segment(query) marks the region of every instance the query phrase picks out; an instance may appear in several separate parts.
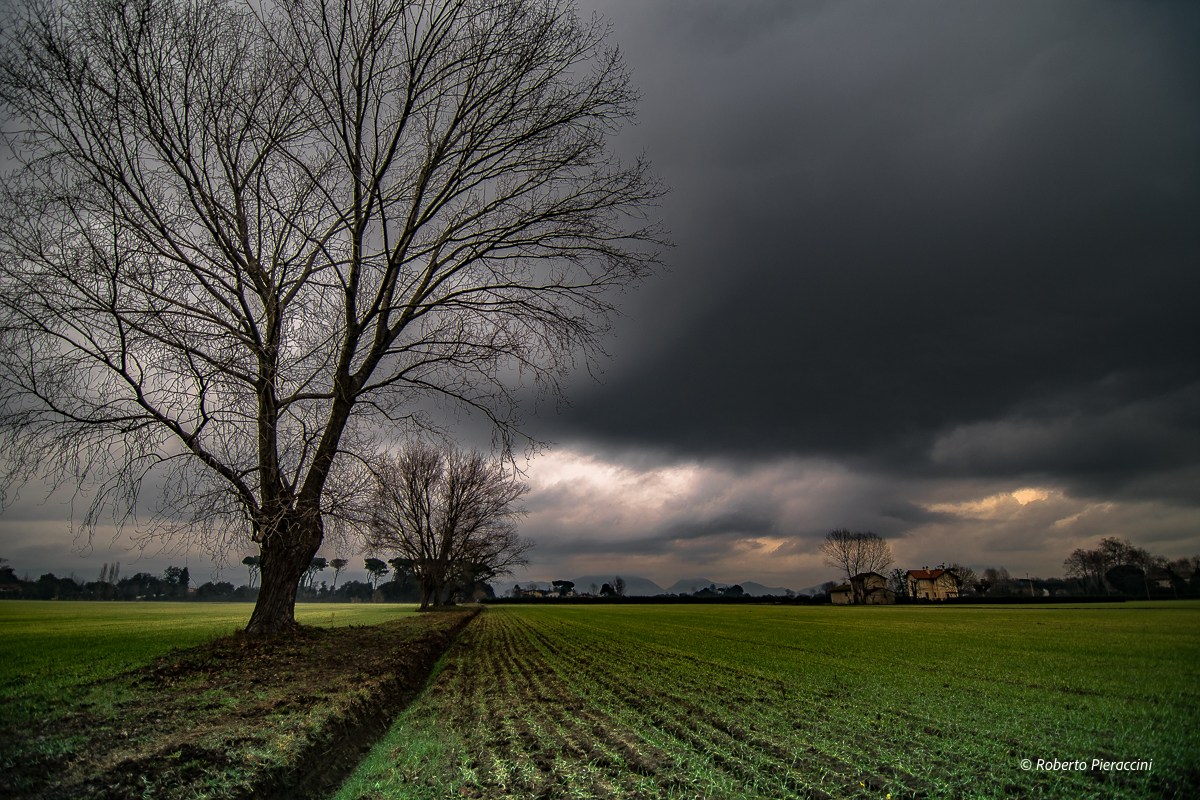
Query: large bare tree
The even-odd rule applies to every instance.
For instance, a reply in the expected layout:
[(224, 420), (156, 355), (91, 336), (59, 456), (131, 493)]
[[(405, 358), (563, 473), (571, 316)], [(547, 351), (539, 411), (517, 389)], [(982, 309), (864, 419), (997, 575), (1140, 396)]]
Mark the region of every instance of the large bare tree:
[(479, 581), (511, 573), (512, 568), (526, 563), (525, 555), (533, 543), (518, 536), (514, 522), (522, 512), (516, 504), (529, 488), (504, 468), (502, 461), (488, 459), (478, 452), (464, 452), (455, 448), (438, 448), (421, 441), (408, 442), (397, 456), (383, 459), (373, 502), (369, 541), (373, 548), (395, 552), (415, 576), (421, 590), (421, 609), (451, 601), (455, 592)]
[(143, 481), (165, 488), (147, 535), (196, 537), (217, 550), (252, 540), (261, 548), (261, 591), (247, 631), (267, 634), (293, 626), (296, 585), (317, 551), (372, 480), (361, 454), (378, 452), (380, 439), (433, 425), (429, 408), (465, 407), (485, 414), (505, 447), (518, 432), (522, 398), (556, 390), (570, 369), (599, 357), (615, 288), (633, 285), (655, 266), (661, 234), (645, 217), (662, 191), (643, 161), (620, 163), (606, 141), (633, 113), (635, 94), (603, 22), (582, 20), (563, 0), (266, 0), (238, 5), (220, 0), (30, 0), (12, 7), (0, 33), (0, 94), (15, 170), (5, 177), (0, 203), (0, 445), (6, 454), (5, 493), (38, 475), (90, 492), (81, 528), (89, 537), (105, 513), (130, 524)]
[(853, 580), (855, 576), (865, 572), (881, 573), (894, 562), (890, 546), (885, 539), (872, 532), (851, 532), (846, 529), (837, 529), (830, 532), (820, 546), (825, 565), (843, 571), (852, 590), (852, 597), (855, 603), (866, 602), (862, 594), (864, 587)]

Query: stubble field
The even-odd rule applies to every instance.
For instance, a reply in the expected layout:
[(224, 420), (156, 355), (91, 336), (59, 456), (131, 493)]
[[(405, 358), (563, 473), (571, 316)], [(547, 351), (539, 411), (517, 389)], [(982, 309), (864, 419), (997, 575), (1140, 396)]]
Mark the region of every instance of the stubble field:
[[(338, 794), (339, 800), (460, 797), (537, 798), (1034, 797), (1195, 797), (1200, 788), (1200, 603), (1129, 604), (1067, 607), (874, 607), (702, 606), (494, 607), (473, 621), (444, 659), (427, 692), (410, 707)], [(1153, 762), (1148, 772), (1091, 768), (1092, 760)], [(1055, 770), (1037, 768), (1037, 760), (1087, 761), (1088, 769)]]

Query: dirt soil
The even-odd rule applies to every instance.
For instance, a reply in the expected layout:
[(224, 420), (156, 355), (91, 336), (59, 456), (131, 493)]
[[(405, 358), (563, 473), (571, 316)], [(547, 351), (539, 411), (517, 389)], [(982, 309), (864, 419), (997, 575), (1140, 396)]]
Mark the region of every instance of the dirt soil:
[(0, 730), (5, 769), (0, 770), (0, 797), (57, 800), (61, 798), (298, 798), (323, 796), (342, 781), (405, 705), (420, 692), (437, 661), (479, 609), (468, 607), (458, 610), (408, 616), (383, 625), (337, 628), (301, 628), (288, 635), (265, 640), (236, 634), (193, 649), (173, 652), (152, 665), (89, 688), (70, 712), (20, 729)]

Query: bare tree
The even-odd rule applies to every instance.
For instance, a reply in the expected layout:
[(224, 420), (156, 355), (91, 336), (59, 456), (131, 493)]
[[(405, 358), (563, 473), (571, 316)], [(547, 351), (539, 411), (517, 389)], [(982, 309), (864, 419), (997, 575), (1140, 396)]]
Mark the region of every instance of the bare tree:
[(1107, 559), (1102, 551), (1079, 548), (1070, 554), (1063, 564), (1066, 577), (1078, 579), (1083, 582), (1085, 588), (1092, 587), (1097, 591), (1107, 591), (1104, 575), (1108, 568)]
[(974, 587), (978, 580), (978, 575), (974, 569), (956, 562), (953, 562), (944, 568), (954, 575), (959, 587), (964, 587), (974, 591)]
[(894, 562), (891, 550), (886, 540), (871, 532), (851, 532), (845, 529), (837, 529), (830, 532), (820, 546), (825, 565), (843, 571), (846, 575), (846, 579), (852, 588), (852, 595), (855, 603), (863, 602), (864, 598), (860, 596), (864, 588), (853, 580), (856, 575), (866, 572), (876, 572), (880, 573)]
[(408, 442), (397, 457), (384, 459), (380, 468), (368, 540), (374, 549), (395, 551), (408, 561), (421, 589), (421, 609), (451, 601), (456, 591), (477, 582), (511, 573), (513, 567), (527, 563), (524, 555), (533, 544), (517, 535), (514, 522), (522, 512), (515, 504), (529, 489), (505, 470), (501, 462), (489, 460), (477, 452), (466, 453), (454, 448), (441, 449), (420, 441)]
[(655, 267), (662, 235), (645, 217), (662, 192), (643, 160), (623, 165), (607, 150), (607, 138), (633, 116), (635, 93), (602, 21), (581, 21), (565, 0), (274, 0), (238, 5), (222, 0), (31, 0), (11, 6), (0, 26), (0, 91), (7, 141), (18, 166), (0, 188), (0, 445), (8, 458), (0, 495), (38, 475), (91, 492), (81, 529), (89, 538), (104, 513), (130, 524), (144, 479), (164, 488), (154, 522), (139, 535), (184, 537), (221, 553), (251, 540), (261, 548), (261, 589), (247, 631), (267, 634), (292, 627), (297, 583), (327, 536), (342, 536), (371, 473), (360, 456), (378, 451), (380, 436), (407, 435), (438, 423), (427, 409), (474, 410), (486, 416), (505, 449), (520, 432), (522, 398), (554, 395), (568, 371), (599, 358), (616, 288), (633, 285)]

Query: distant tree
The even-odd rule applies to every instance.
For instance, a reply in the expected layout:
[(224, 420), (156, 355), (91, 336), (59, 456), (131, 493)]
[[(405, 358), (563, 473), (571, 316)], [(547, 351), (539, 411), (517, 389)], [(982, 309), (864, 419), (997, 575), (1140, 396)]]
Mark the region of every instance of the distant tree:
[(377, 588), (378, 583), (389, 571), (386, 563), (378, 558), (371, 557), (365, 559), (364, 566), (369, 575), (368, 579), (372, 589)]
[(206, 582), (197, 588), (195, 595), (197, 600), (227, 599), (232, 597), (235, 590), (232, 583), (226, 582)]
[(986, 584), (985, 592), (993, 596), (1009, 596), (1017, 593), (1015, 583), (1006, 568), (1002, 567), (989, 567), (984, 569), (979, 584)]
[(826, 537), (820, 548), (823, 555), (825, 565), (843, 571), (846, 576), (846, 582), (851, 583), (853, 602), (860, 603), (866, 601), (861, 595), (862, 587), (853, 581), (854, 576), (864, 572), (876, 572), (881, 573), (894, 562), (890, 546), (885, 539), (872, 532), (858, 532), (852, 533), (846, 529), (837, 529), (830, 532)]
[(840, 585), (837, 581), (828, 581), (822, 584), (821, 584), (818, 590), (818, 597), (823, 597), (827, 602), (831, 597), (832, 591)]
[(625, 596), (626, 588), (626, 581), (619, 575), (614, 577), (612, 584), (612, 588), (615, 594), (619, 596)]
[(551, 582), (554, 589), (559, 595), (564, 597), (571, 594), (575, 586), (574, 582), (566, 580), (555, 580)]
[(604, 583), (601, 587), (599, 593), (601, 597), (607, 597), (616, 596), (616, 593), (612, 586), (608, 583)]
[(1187, 594), (1189, 587), (1189, 580), (1196, 575), (1197, 570), (1200, 565), (1200, 555), (1180, 558), (1173, 560), (1165, 567), (1170, 579), (1173, 590), (1177, 598), (1182, 593)]
[(333, 584), (333, 591), (336, 591), (337, 579), (341, 571), (342, 571), (348, 566), (349, 562), (347, 559), (339, 558), (334, 558), (328, 563), (334, 569)]
[(590, 591), (591, 595), (596, 596), (599, 592), (599, 590), (596, 583), (592, 583), (590, 586)]
[(733, 585), (721, 590), (721, 595), (727, 597), (740, 597), (745, 596), (746, 593), (741, 585)]
[(130, 577), (119, 579), (116, 588), (116, 595), (122, 599), (132, 600), (140, 598), (153, 599), (163, 599), (167, 594), (167, 586), (165, 581), (162, 577), (149, 573), (138, 573)]
[(249, 579), (249, 585), (252, 589), (256, 585), (260, 570), (260, 564), (261, 556), (247, 556), (240, 562), (248, 567)]
[(888, 574), (888, 588), (895, 593), (896, 597), (907, 597), (909, 593), (909, 586), (906, 571), (900, 568), (895, 568)]
[(524, 513), (516, 504), (529, 488), (504, 468), (503, 464), (476, 451), (465, 452), (453, 447), (438, 447), (416, 440), (406, 443), (397, 456), (382, 458), (378, 468), (368, 538), (374, 550), (392, 550), (408, 561), (422, 589), (421, 609), (451, 601), (459, 589), (511, 573), (514, 567), (527, 563), (525, 555), (533, 543), (517, 536), (516, 519)]
[(1106, 572), (1105, 577), (1108, 584), (1121, 594), (1134, 595), (1141, 593), (1145, 585), (1145, 573), (1141, 567), (1131, 564), (1120, 564), (1111, 568)]
[(166, 592), (170, 596), (186, 598), (188, 587), (190, 580), (187, 566), (182, 568), (169, 566), (164, 573), (163, 580), (167, 587)]
[(968, 588), (973, 591), (978, 578), (976, 571), (968, 566), (952, 562), (952, 563), (944, 568), (953, 575), (956, 579), (960, 588)]
[(1115, 537), (1108, 537), (1101, 540), (1096, 548), (1089, 550), (1080, 548), (1072, 552), (1064, 562), (1066, 577), (1079, 579), (1088, 585), (1107, 592), (1114, 588), (1128, 594), (1129, 577), (1132, 573), (1124, 569), (1117, 574), (1121, 576), (1122, 588), (1115, 585), (1107, 577), (1115, 567), (1135, 567), (1141, 570), (1143, 584), (1141, 588), (1149, 596), (1148, 574), (1151, 568), (1165, 568), (1165, 559), (1152, 555), (1146, 550), (1136, 546), (1126, 539)]
[(301, 584), (304, 588), (312, 589), (317, 574), (327, 568), (328, 564), (327, 559), (320, 557), (314, 557), (310, 562), (309, 566), (302, 575)]

